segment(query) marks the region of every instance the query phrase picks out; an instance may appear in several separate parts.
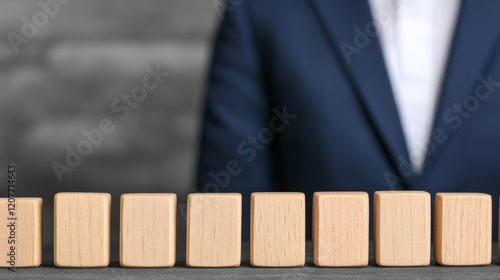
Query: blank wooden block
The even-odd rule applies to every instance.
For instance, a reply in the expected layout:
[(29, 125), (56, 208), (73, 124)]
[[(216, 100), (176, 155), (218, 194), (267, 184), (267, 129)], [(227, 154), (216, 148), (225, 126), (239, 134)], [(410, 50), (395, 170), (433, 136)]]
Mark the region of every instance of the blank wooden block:
[[(0, 221), (2, 221), (2, 226), (0, 226), (0, 241), (2, 250), (0, 256), (0, 267), (10, 267), (9, 261), (11, 257), (7, 254), (12, 254), (10, 250), (11, 246), (15, 246), (15, 267), (36, 267), (42, 264), (42, 205), (43, 203), (41, 198), (26, 198), (16, 197), (15, 204), (14, 216), (9, 215), (9, 203), (7, 198), (0, 198)], [(13, 228), (15, 238), (11, 238), (11, 232), (10, 223), (15, 223)]]
[(430, 264), (431, 226), (430, 194), (422, 191), (375, 191), (374, 208), (374, 236), (375, 258), (377, 265), (382, 266), (426, 266)]
[(109, 265), (110, 259), (110, 237), (111, 195), (106, 193), (57, 193), (54, 198), (54, 264), (58, 267), (105, 267)]
[(175, 264), (176, 256), (176, 211), (177, 199), (176, 194), (138, 194), (125, 194), (121, 195), (120, 212), (120, 265), (124, 267), (171, 267)]
[(240, 265), (241, 257), (241, 231), (242, 209), (242, 194), (230, 193), (223, 194), (191, 194), (188, 196), (187, 217), (186, 256), (186, 265), (190, 267), (236, 267)]
[(261, 267), (292, 267), (303, 266), (305, 263), (305, 195), (302, 193), (253, 193), (251, 196), (251, 221), (250, 244), (250, 261), (252, 266)]
[(315, 192), (313, 198), (313, 257), (315, 265), (321, 267), (359, 267), (368, 265), (369, 257), (369, 198), (367, 192)]
[(491, 261), (492, 223), (492, 199), (490, 195), (478, 193), (437, 193), (435, 199), (435, 261), (442, 265), (456, 266), (489, 265)]

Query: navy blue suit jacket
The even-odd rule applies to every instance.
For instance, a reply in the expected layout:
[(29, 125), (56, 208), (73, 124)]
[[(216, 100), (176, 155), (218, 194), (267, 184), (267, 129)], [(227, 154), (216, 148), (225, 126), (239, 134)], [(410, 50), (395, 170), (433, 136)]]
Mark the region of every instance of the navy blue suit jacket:
[[(486, 192), (493, 196), (494, 228), (496, 232), (500, 178), (500, 40), (500, 0), (463, 0), (436, 111), (435, 120), (424, 168), (421, 174), (412, 173), (408, 152), (380, 46), (373, 28), (373, 21), (367, 0), (246, 0), (228, 7), (216, 39), (208, 83), (201, 141), (197, 186), (200, 191), (215, 192), (241, 192), (244, 196), (244, 236), (248, 237), (249, 193), (259, 191), (305, 191), (309, 207), (312, 193), (316, 191), (366, 191), (371, 194), (377, 190), (427, 190), (433, 195), (437, 192)], [(310, 223), (310, 210), (307, 216)]]

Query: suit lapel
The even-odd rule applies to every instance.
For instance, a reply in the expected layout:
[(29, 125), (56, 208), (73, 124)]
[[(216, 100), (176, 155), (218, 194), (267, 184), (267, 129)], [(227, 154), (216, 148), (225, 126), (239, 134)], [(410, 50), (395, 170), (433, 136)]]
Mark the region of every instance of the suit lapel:
[(485, 0), (481, 1), (471, 0), (463, 0), (461, 9), (457, 24), (455, 35), (450, 52), (447, 69), (443, 83), (442, 90), (434, 124), (434, 131), (441, 130), (448, 136), (446, 142), (440, 144), (436, 144), (434, 151), (430, 151), (427, 157), (422, 176), (435, 168), (439, 160), (443, 158), (439, 156), (448, 146), (447, 142), (452, 140), (454, 130), (452, 127), (452, 122), (444, 116), (454, 110), (454, 104), (462, 104), (467, 96), (473, 96), (476, 86), (480, 84), (478, 77), (481, 76), (486, 80), (488, 76), (488, 72), (489, 60), (497, 49), (498, 42), (500, 31), (500, 19), (498, 14), (500, 10), (500, 1), (492, 0)]
[[(371, 125), (376, 133), (379, 143), (396, 171), (402, 160), (408, 162), (409, 158), (399, 117), (379, 43), (376, 37), (371, 31), (373, 27), (373, 20), (367, 0), (332, 1), (328, 0), (314, 0), (310, 2), (318, 17), (321, 26), (332, 47), (338, 56), (339, 61), (343, 64), (349, 79), (355, 91)], [(405, 179), (403, 184), (408, 184), (411, 176)], [(364, 33), (355, 38), (356, 34)], [(366, 31), (367, 25), (369, 29)]]

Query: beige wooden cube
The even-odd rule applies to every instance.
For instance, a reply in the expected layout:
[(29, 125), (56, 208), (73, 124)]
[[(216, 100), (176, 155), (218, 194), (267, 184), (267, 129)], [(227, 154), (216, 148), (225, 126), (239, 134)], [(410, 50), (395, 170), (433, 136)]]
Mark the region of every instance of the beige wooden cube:
[(279, 193), (255, 193), (251, 194), (250, 258), (251, 265), (257, 267), (296, 267), (305, 265), (305, 194), (289, 192), (287, 193), (281, 192)]
[(442, 265), (455, 266), (489, 265), (491, 261), (492, 221), (492, 199), (489, 194), (475, 193), (437, 193), (435, 199), (435, 239), (434, 243), (435, 249), (435, 261)]
[(120, 247), (119, 251), (120, 265), (123, 267), (171, 267), (175, 264), (176, 258), (176, 212), (177, 198), (176, 194), (156, 193), (146, 194), (142, 193), (122, 194), (120, 205)]
[(57, 193), (54, 198), (54, 264), (58, 267), (105, 267), (109, 265), (110, 259), (110, 227), (111, 205), (111, 195), (107, 193), (78, 193)]
[(234, 193), (202, 194), (197, 193), (195, 194), (189, 194), (187, 204), (187, 224), (186, 247), (186, 265), (190, 267), (236, 267), (240, 265), (241, 257), (241, 242), (242, 198), (241, 194)]
[(368, 265), (369, 257), (369, 195), (365, 192), (315, 192), (313, 198), (313, 233), (312, 237), (313, 245), (313, 259), (316, 266), (321, 267), (360, 267)]
[[(13, 265), (16, 267), (36, 267), (42, 264), (42, 198), (17, 197), (9, 202), (8, 198), (0, 198), (0, 219), (3, 223), (0, 229), (0, 247), (2, 251), (0, 255), (0, 267), (10, 267)], [(13, 209), (12, 212), (8, 209)]]
[(431, 226), (430, 193), (422, 191), (376, 191), (374, 199), (374, 236), (375, 258), (377, 265), (382, 266), (426, 266), (430, 264)]

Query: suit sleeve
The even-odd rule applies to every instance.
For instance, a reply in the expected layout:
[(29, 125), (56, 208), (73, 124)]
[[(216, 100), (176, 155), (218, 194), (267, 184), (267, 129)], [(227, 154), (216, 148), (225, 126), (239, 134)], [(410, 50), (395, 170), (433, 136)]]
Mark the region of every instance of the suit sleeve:
[(258, 135), (262, 129), (269, 127), (269, 120), (271, 113), (271, 107), (262, 78), (263, 74), (257, 41), (249, 11), (246, 0), (226, 13), (216, 38), (208, 80), (203, 118), (197, 175), (197, 189), (201, 192), (237, 192), (247, 195), (255, 191), (275, 191), (274, 187), (272, 145), (259, 142)]

